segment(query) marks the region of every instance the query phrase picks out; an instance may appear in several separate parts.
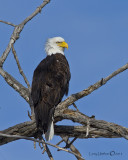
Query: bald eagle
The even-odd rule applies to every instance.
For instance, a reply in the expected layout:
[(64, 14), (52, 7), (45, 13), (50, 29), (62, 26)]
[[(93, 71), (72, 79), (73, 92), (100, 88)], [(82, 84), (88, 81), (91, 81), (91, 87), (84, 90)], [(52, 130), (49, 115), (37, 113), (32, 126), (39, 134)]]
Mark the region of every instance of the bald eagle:
[(55, 107), (60, 103), (63, 97), (63, 96), (68, 94), (70, 77), (71, 77), (70, 72), (70, 70), (68, 62), (64, 54), (64, 49), (67, 48), (68, 50), (68, 45), (63, 38), (59, 37), (55, 37), (53, 38), (49, 38), (46, 43), (45, 48), (46, 54), (47, 52), (47, 57), (41, 61), (35, 70), (33, 76), (32, 86), (31, 93), (32, 100), (33, 102), (35, 115), (36, 123), (38, 131), (45, 135), (45, 139), (48, 141), (52, 139), (54, 134), (54, 128), (53, 119)]

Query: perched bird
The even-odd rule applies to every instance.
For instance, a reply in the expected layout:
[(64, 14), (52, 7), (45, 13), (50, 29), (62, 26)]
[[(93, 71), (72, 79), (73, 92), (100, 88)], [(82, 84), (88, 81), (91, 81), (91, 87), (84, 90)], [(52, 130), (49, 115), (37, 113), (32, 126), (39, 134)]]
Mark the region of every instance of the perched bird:
[(52, 139), (54, 134), (54, 125), (53, 123), (54, 119), (53, 119), (55, 107), (60, 103), (62, 99), (65, 94), (68, 95), (70, 76), (71, 78), (70, 71), (70, 70), (68, 62), (64, 54), (64, 49), (67, 48), (68, 50), (68, 45), (63, 38), (59, 37), (55, 37), (53, 38), (49, 38), (46, 43), (45, 46), (45, 50), (47, 54), (47, 57), (41, 61), (35, 70), (33, 76), (31, 95), (31, 97), (33, 102), (35, 115), (36, 122), (37, 128), (40, 133), (45, 134), (45, 139), (48, 141)]

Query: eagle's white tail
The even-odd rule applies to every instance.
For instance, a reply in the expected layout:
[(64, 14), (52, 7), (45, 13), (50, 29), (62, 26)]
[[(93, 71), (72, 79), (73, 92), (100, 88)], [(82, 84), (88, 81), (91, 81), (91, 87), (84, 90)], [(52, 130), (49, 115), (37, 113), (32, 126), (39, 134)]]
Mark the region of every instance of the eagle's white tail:
[(54, 128), (53, 119), (49, 124), (47, 132), (45, 134), (45, 138), (48, 142), (49, 141), (53, 138), (54, 134)]

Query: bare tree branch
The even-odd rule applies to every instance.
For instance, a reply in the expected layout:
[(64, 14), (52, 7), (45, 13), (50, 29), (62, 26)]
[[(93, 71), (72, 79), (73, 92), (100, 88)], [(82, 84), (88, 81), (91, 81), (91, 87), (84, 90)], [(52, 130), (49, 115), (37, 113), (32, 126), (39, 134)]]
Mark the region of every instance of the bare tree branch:
[[(44, 143), (39, 143), (40, 148), (43, 149), (44, 149), (42, 153), (43, 155), (46, 151), (47, 153), (47, 154), (50, 160), (54, 160), (50, 150), (48, 147), (48, 146), (45, 142), (44, 138), (42, 136), (40, 140), (42, 140)], [(42, 146), (40, 145), (42, 144)]]
[(55, 145), (59, 145), (63, 142), (65, 141), (62, 139)]
[(74, 140), (71, 141), (70, 142), (68, 137), (65, 138), (68, 138), (67, 141), (65, 148), (70, 148), (70, 146), (78, 139), (76, 137), (72, 139)]
[(11, 49), (12, 45), (13, 44), (14, 44), (17, 39), (19, 39), (20, 34), (24, 27), (27, 22), (28, 22), (33, 18), (39, 13), (40, 13), (43, 7), (51, 1), (49, 0), (44, 0), (42, 4), (38, 7), (37, 8), (31, 15), (26, 18), (23, 22), (18, 25), (16, 25), (12, 35), (10, 39), (10, 41), (8, 45), (1, 58), (0, 59), (0, 67), (2, 67), (4, 62), (5, 62), (6, 59)]
[(63, 106), (67, 107), (73, 104), (73, 103), (81, 98), (82, 98), (89, 95), (90, 94), (94, 91), (99, 88), (105, 84), (111, 79), (122, 72), (128, 69), (128, 64), (126, 64), (120, 68), (108, 76), (109, 77), (103, 78), (94, 84), (90, 86), (86, 89), (85, 89), (82, 91), (75, 94), (73, 94), (66, 99), (66, 100), (62, 102), (63, 104), (60, 103), (59, 105), (63, 105)]
[(0, 22), (4, 23), (8, 25), (10, 25), (14, 27), (16, 27), (16, 25), (10, 22), (5, 22), (7, 21), (0, 20)]
[[(63, 141), (64, 140), (66, 144), (66, 147), (67, 145), (69, 149), (70, 148), (73, 153), (74, 151), (77, 155), (82, 156), (78, 150), (79, 149), (76, 149), (74, 145), (73, 146), (72, 142), (70, 142), (67, 136), (66, 137), (62, 137)], [(77, 160), (82, 160), (82, 159), (76, 156)]]
[(24, 139), (36, 142), (43, 143), (44, 143), (51, 146), (56, 148), (62, 151), (64, 151), (74, 155), (82, 159), (83, 160), (85, 159), (75, 153), (71, 151), (64, 148), (62, 148), (56, 145), (50, 144), (52, 143), (45, 142), (41, 140), (38, 140), (34, 138), (24, 136), (16, 135), (12, 135), (1, 133), (0, 132), (0, 136), (11, 138)]
[(49, 0), (44, 0), (42, 4), (38, 7), (37, 8), (35, 11), (22, 22), (24, 25), (37, 15), (39, 13), (41, 13), (42, 9), (43, 8), (51, 1)]
[[(56, 126), (55, 124), (55, 134), (63, 137), (67, 136), (70, 137), (85, 138), (99, 138), (103, 137), (106, 138), (118, 138), (122, 137), (126, 138), (128, 134), (128, 128), (123, 127), (119, 125), (101, 120), (90, 119), (90, 129), (88, 137), (86, 136), (87, 130), (87, 126), (62, 126), (60, 125)], [(37, 132), (35, 121), (31, 121), (29, 122), (25, 122), (14, 126), (2, 131), (0, 131), (0, 133), (10, 134), (12, 135), (14, 134), (23, 136), (34, 137), (36, 136), (36, 132)], [(6, 138), (0, 137), (0, 145), (2, 145), (8, 143), (12, 141), (17, 140), (16, 138)], [(86, 125), (86, 119), (86, 115), (85, 115), (84, 120), (82, 116), (82, 118), (85, 125)], [(80, 121), (76, 121), (79, 123), (81, 123), (81, 119)], [(62, 116), (63, 119), (63, 117), (61, 114), (60, 117)]]
[[(88, 122), (89, 119), (89, 129), (88, 136), (90, 135), (91, 127), (95, 127), (94, 128), (106, 130), (113, 133), (117, 133), (115, 134), (121, 137), (125, 137), (123, 138), (128, 139), (127, 135), (128, 135), (127, 129), (126, 128), (116, 124), (107, 122), (102, 120), (96, 120), (95, 118), (91, 118), (83, 114), (83, 113), (72, 110), (66, 109), (64, 110), (63, 108), (61, 111), (57, 109), (55, 112), (55, 122), (56, 122), (63, 119), (68, 119), (74, 121), (72, 122), (77, 122), (79, 123), (87, 126), (86, 130), (86, 134), (87, 134)], [(76, 137), (75, 135), (74, 137)]]
[[(45, 144), (46, 149), (44, 151), (46, 151), (48, 156), (50, 160), (54, 160), (50, 150), (48, 146)], [(45, 152), (43, 152), (43, 153), (44, 153)]]
[(14, 89), (28, 102), (29, 102), (29, 90), (26, 88), (21, 84), (14, 78), (8, 73), (6, 72), (0, 67), (0, 74), (10, 86)]
[(19, 61), (15, 50), (13, 44), (12, 45), (12, 51), (15, 59), (20, 73), (24, 79), (24, 80), (27, 85), (29, 90), (30, 90), (30, 85), (21, 67)]

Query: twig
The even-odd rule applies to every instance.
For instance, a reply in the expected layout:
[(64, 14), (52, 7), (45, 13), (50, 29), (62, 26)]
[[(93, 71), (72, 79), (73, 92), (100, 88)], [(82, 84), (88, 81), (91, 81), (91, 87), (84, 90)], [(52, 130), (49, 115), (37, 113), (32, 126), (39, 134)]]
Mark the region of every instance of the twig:
[(19, 71), (23, 78), (28, 87), (29, 91), (30, 89), (30, 85), (22, 69), (20, 65), (20, 62), (19, 61), (15, 50), (13, 44), (12, 45), (12, 52), (16, 61)]
[(78, 111), (79, 111), (75, 103), (73, 103), (74, 108)]
[(50, 160), (54, 160), (50, 150), (46, 144), (45, 143), (46, 148), (45, 152), (46, 151), (48, 156)]
[(32, 115), (31, 117), (30, 113), (28, 109), (28, 116), (32, 121)]
[(36, 149), (36, 142), (34, 142), (34, 149)]
[(38, 140), (34, 138), (24, 136), (16, 135), (12, 135), (0, 133), (0, 136), (13, 138), (24, 139), (37, 142), (46, 144), (56, 148), (62, 151), (64, 151), (74, 155), (82, 159), (83, 160), (85, 159), (75, 153), (71, 151), (60, 147), (56, 145), (50, 144), (52, 143), (45, 142), (41, 140)]
[(14, 27), (18, 26), (10, 22), (5, 22), (7, 21), (0, 20), (0, 22), (10, 25)]
[(38, 7), (37, 8), (35, 11), (22, 22), (24, 25), (37, 15), (37, 14), (41, 12), (42, 8), (43, 8), (51, 1), (49, 0), (44, 0), (42, 4)]
[(20, 34), (24, 27), (27, 22), (28, 22), (33, 18), (39, 13), (40, 13), (41, 9), (47, 4), (51, 1), (49, 0), (44, 0), (42, 4), (38, 7), (37, 8), (31, 15), (26, 18), (23, 22), (18, 25), (16, 25), (12, 35), (10, 39), (10, 41), (7, 47), (3, 53), (3, 54), (0, 59), (0, 67), (2, 67), (4, 62), (5, 62), (6, 59), (11, 49), (12, 45), (12, 43), (13, 45), (18, 38), (19, 38)]
[[(68, 146), (71, 150), (71, 151), (75, 152), (77, 155), (82, 156), (78, 150), (79, 149), (75, 148), (75, 147), (72, 143), (74, 142), (70, 142), (68, 136), (64, 136), (66, 137), (60, 137), (64, 140), (62, 141), (65, 141), (67, 147)], [(79, 160), (83, 160), (77, 156), (75, 157)], [(69, 143), (70, 145), (71, 146), (68, 145)], [(74, 139), (73, 138), (73, 140), (74, 140)], [(76, 140), (76, 139), (75, 138), (75, 140)]]
[[(76, 136), (71, 142), (68, 142), (67, 143), (65, 147), (63, 148), (70, 148), (70, 147), (74, 142), (77, 138)], [(69, 141), (69, 137), (68, 140)]]
[(56, 145), (60, 145), (64, 140), (63, 139), (56, 144)]
[(90, 120), (88, 118), (87, 122), (87, 126), (86, 137), (90, 136), (89, 135), (90, 125)]
[[(38, 140), (42, 140), (44, 143), (39, 143), (39, 145), (42, 150), (44, 148), (43, 152), (41, 153), (44, 154), (46, 150), (47, 154), (50, 160), (54, 160), (50, 150), (45, 142), (45, 140), (43, 139), (43, 137), (41, 137), (41, 139)], [(42, 146), (41, 145), (42, 144)], [(43, 146), (43, 147), (42, 147)]]

